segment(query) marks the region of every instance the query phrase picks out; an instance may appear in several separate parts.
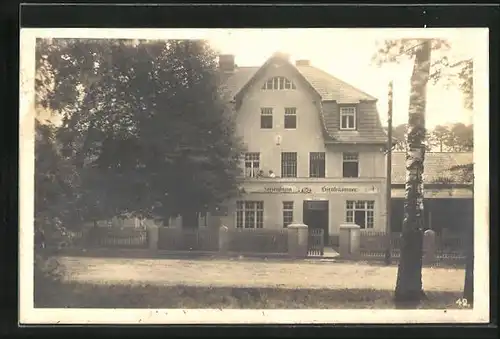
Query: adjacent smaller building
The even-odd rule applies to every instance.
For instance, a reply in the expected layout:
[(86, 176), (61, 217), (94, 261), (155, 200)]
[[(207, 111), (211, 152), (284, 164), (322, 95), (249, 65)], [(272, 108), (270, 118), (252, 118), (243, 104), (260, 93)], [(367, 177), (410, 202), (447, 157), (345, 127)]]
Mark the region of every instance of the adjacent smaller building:
[[(439, 232), (446, 232), (459, 233), (474, 225), (474, 205), (473, 188), (470, 175), (465, 175), (459, 171), (450, 171), (450, 168), (463, 165), (473, 164), (473, 152), (430, 152), (426, 154), (424, 165), (424, 217), (426, 221), (426, 227)], [(405, 153), (395, 152), (392, 159), (392, 190), (391, 227), (393, 232), (400, 232), (404, 216), (405, 170)]]

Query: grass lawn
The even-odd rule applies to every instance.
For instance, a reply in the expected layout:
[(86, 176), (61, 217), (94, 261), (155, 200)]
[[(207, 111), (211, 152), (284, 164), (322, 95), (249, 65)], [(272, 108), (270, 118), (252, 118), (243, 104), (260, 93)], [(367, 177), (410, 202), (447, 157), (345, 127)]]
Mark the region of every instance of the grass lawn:
[[(73, 257), (66, 256), (57, 258), (64, 268), (65, 274), (62, 282), (36, 288), (35, 307), (155, 308), (382, 308), (393, 308), (392, 299), (397, 270), (395, 266), (378, 266), (354, 263), (344, 263), (313, 261), (245, 260), (194, 260)], [(449, 268), (423, 268), (423, 284), (429, 298), (421, 307), (440, 309), (457, 307), (455, 301), (461, 297), (465, 270)]]
[[(264, 260), (184, 259), (144, 259), (122, 258), (66, 257), (59, 257), (59, 261), (68, 273), (64, 281), (101, 284), (124, 284), (128, 285), (143, 284), (170, 286), (184, 285), (210, 287), (249, 287), (331, 289), (369, 289), (393, 291), (397, 273), (397, 266), (378, 266), (352, 262), (324, 262), (317, 260), (300, 260), (294, 261)], [(423, 268), (423, 283), (426, 291), (439, 291), (460, 292), (463, 288), (465, 270), (456, 268)]]
[[(78, 283), (64, 283), (49, 291), (39, 293), (35, 300), (35, 307), (68, 308), (176, 308), (249, 309), (385, 309), (394, 308), (391, 291), (348, 289), (350, 290), (314, 289), (259, 288), (183, 286), (133, 285), (105, 285)], [(422, 304), (420, 308), (431, 309), (444, 309), (457, 308), (455, 302), (462, 294), (454, 292), (429, 292), (427, 301)]]

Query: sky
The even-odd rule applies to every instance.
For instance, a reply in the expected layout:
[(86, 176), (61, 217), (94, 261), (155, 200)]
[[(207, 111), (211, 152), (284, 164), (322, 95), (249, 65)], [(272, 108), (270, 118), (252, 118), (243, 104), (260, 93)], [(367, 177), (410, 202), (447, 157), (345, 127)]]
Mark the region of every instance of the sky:
[[(453, 60), (461, 60), (472, 57), (476, 60), (483, 57), (485, 42), (482, 30), (473, 28), (409, 29), (344, 29), (309, 28), (305, 29), (160, 29), (150, 30), (106, 29), (105, 35), (101, 29), (36, 30), (37, 37), (70, 37), (93, 38), (101, 36), (111, 38), (174, 39), (207, 39), (220, 54), (234, 54), (236, 64), (240, 66), (260, 66), (274, 53), (278, 51), (289, 54), (292, 62), (298, 59), (309, 59), (312, 65), (321, 69), (377, 98), (382, 125), (387, 125), (388, 95), (388, 85), (391, 80), (394, 84), (393, 105), (393, 126), (407, 122), (410, 87), (410, 80), (413, 64), (412, 60), (380, 67), (372, 63), (371, 59), (377, 48), (377, 43), (389, 39), (414, 38), (435, 38), (446, 39), (452, 47), (445, 54)], [(458, 122), (469, 124), (473, 122), (473, 113), (463, 107), (463, 95), (456, 86), (445, 88), (443, 84), (429, 84), (427, 94), (426, 124), (429, 129), (439, 124), (448, 124)], [(474, 72), (487, 75), (488, 69), (479, 69), (474, 61)], [(30, 51), (34, 48), (24, 39)], [(433, 51), (434, 59), (439, 53)]]
[[(392, 80), (394, 84), (393, 105), (393, 126), (407, 122), (410, 87), (410, 80), (413, 64), (411, 59), (396, 65), (375, 66), (370, 60), (377, 49), (377, 42), (396, 37), (394, 32), (402, 30), (368, 29), (279, 29), (273, 30), (265, 29), (236, 29), (234, 30), (206, 30), (202, 33), (221, 54), (235, 54), (235, 61), (238, 66), (260, 66), (276, 51), (290, 54), (291, 61), (298, 59), (310, 59), (311, 65), (318, 67), (377, 98), (380, 117), (383, 125), (387, 125), (388, 95), (388, 83)], [(467, 124), (472, 123), (472, 112), (463, 107), (463, 95), (456, 86), (447, 88), (442, 84), (428, 86), (427, 96), (426, 125), (431, 128), (436, 125), (460, 122)], [(472, 37), (457, 29), (448, 29), (444, 37), (451, 43), (451, 48), (446, 54), (458, 60), (472, 57), (470, 51), (473, 44)]]

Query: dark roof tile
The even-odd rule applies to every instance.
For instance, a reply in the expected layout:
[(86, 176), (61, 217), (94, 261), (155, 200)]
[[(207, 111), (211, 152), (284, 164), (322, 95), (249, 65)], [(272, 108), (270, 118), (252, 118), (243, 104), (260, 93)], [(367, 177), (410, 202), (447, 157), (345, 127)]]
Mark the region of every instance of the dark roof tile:
[[(322, 105), (320, 111), (322, 122), (324, 126), (327, 142), (352, 143), (385, 143), (387, 139), (387, 135), (382, 128), (376, 106), (376, 98), (333, 76), (315, 67), (308, 65), (302, 65), (296, 66), (292, 65), (304, 78), (321, 97)], [(227, 93), (232, 99), (240, 93), (245, 86), (256, 74), (260, 67), (237, 67), (232, 75), (224, 74), (225, 81), (223, 86), (227, 89)], [(358, 127), (356, 133), (339, 131), (339, 104), (356, 104), (359, 110), (358, 117)], [(274, 56), (263, 65), (263, 67), (271, 61)]]
[[(463, 180), (459, 172), (453, 172), (449, 170), (453, 166), (469, 164), (473, 163), (473, 153), (469, 152), (429, 152), (425, 154), (424, 167), (424, 183), (430, 184), (441, 181), (441, 178), (449, 178), (454, 183), (462, 183), (467, 184)], [(404, 184), (406, 175), (405, 160), (406, 156), (404, 152), (394, 152), (392, 155), (392, 184)]]
[(387, 143), (387, 135), (382, 126), (380, 120), (375, 102), (363, 102), (357, 105), (358, 112), (357, 131), (344, 131), (340, 130), (340, 112), (339, 105), (334, 102), (325, 102), (323, 105), (324, 118), (327, 131), (330, 136), (333, 140), (330, 142), (351, 143)]
[(311, 84), (320, 95), (323, 101), (335, 101), (340, 104), (348, 104), (357, 103), (361, 101), (374, 101), (377, 99), (372, 96), (339, 79), (324, 71), (312, 66), (308, 65), (306, 66), (295, 66), (299, 71)]

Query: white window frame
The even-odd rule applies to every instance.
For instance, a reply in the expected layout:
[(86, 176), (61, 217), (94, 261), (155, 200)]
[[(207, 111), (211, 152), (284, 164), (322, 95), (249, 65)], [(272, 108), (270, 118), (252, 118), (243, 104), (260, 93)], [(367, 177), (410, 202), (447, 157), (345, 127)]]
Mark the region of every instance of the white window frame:
[[(341, 172), (343, 178), (359, 178), (360, 176), (360, 167), (359, 152), (342, 152)], [(356, 177), (348, 177), (344, 176), (344, 163), (346, 163), (347, 162), (354, 162), (358, 164), (358, 172)], [(356, 159), (345, 159), (347, 155), (353, 155), (356, 154)]]
[[(258, 175), (261, 168), (260, 156), (260, 152), (246, 152), (244, 156), (244, 176), (247, 178), (256, 178)], [(251, 167), (250, 175), (247, 175), (247, 163), (251, 164), (250, 169)], [(256, 168), (255, 165), (257, 162), (258, 166)]]
[[(285, 228), (289, 225), (293, 223), (294, 215), (294, 202), (292, 201), (283, 201), (282, 204), (282, 214), (283, 228)], [(285, 219), (289, 217), (290, 215), (291, 217), (288, 223)]]
[[(281, 177), (286, 178), (297, 178), (298, 176), (298, 160), (299, 162), (298, 156), (298, 152), (282, 152), (280, 162), (281, 160)], [(285, 175), (284, 171), (285, 165), (284, 167), (285, 163), (284, 158), (285, 154), (290, 156), (294, 154), (295, 156), (295, 161), (294, 163), (295, 167), (294, 169), (295, 175)], [(288, 165), (287, 164), (286, 168), (294, 168), (287, 163)]]
[[(340, 107), (340, 130), (356, 130), (357, 128), (357, 118), (356, 120), (357, 111), (355, 106), (342, 106), (344, 107)], [(353, 118), (353, 126), (349, 126), (349, 119), (346, 119), (347, 123), (348, 126), (343, 127), (343, 117), (346, 116), (352, 116)]]
[[(326, 152), (309, 152), (309, 178), (326, 178), (327, 176), (327, 169), (326, 156)], [(312, 173), (312, 166), (313, 164), (312, 159), (313, 161), (312, 156), (314, 154), (322, 154), (323, 156), (324, 176), (313, 176)]]
[[(264, 208), (264, 201), (237, 200), (236, 205), (235, 224), (236, 228), (263, 228)], [(251, 225), (247, 225), (247, 215), (253, 215), (253, 222)], [(252, 206), (250, 209), (250, 203)]]
[[(274, 125), (273, 108), (271, 107), (261, 107), (260, 122), (260, 129), (271, 129), (275, 126)], [(271, 118), (271, 127), (263, 127), (262, 124), (262, 117), (268, 117), (270, 116)]]
[[(284, 118), (284, 123), (283, 125), (284, 129), (293, 130), (297, 129), (298, 124), (297, 117), (297, 108), (295, 107), (285, 107)], [(286, 127), (286, 117), (294, 117), (295, 119), (295, 127)]]
[(296, 88), (294, 82), (287, 78), (283, 76), (276, 76), (267, 80), (264, 84), (261, 89), (264, 90), (295, 90)]
[(355, 223), (355, 215), (356, 211), (361, 211), (365, 213), (365, 226), (363, 229), (363, 225), (359, 225), (362, 230), (374, 230), (375, 205), (375, 200), (347, 200), (345, 206), (345, 222), (353, 224)]

